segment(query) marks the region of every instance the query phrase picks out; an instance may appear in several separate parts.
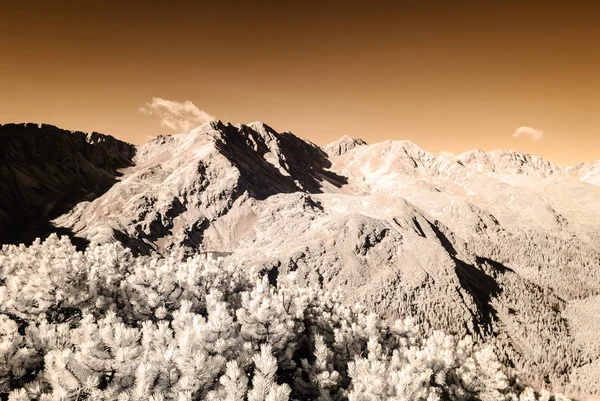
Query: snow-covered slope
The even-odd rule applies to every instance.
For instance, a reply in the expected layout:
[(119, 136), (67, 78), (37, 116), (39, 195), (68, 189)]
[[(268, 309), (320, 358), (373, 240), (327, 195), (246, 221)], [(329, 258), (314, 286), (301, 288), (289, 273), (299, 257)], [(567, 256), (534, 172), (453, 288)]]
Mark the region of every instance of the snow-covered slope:
[[(590, 185), (596, 171), (592, 164), (565, 169), (541, 158), (513, 151), (469, 152), (452, 159), (433, 155), (409, 141), (389, 141), (368, 145), (364, 141), (345, 137), (321, 148), (288, 132), (280, 133), (260, 122), (236, 126), (213, 121), (184, 134), (161, 136), (136, 148), (132, 163), (104, 194), (83, 201), (54, 221), (55, 225), (91, 242), (120, 241), (140, 253), (176, 251), (185, 254), (200, 252), (223, 256), (268, 275), (274, 282), (280, 272), (296, 271), (299, 283), (310, 282), (344, 293), (348, 302), (359, 302), (389, 318), (412, 314), (427, 329), (440, 328), (494, 339), (506, 358), (532, 380), (560, 385), (568, 380), (571, 367), (600, 356), (578, 348), (561, 313), (571, 302), (600, 294), (600, 186)], [(557, 350), (550, 359), (545, 357), (548, 346)], [(560, 364), (573, 357), (566, 368)]]

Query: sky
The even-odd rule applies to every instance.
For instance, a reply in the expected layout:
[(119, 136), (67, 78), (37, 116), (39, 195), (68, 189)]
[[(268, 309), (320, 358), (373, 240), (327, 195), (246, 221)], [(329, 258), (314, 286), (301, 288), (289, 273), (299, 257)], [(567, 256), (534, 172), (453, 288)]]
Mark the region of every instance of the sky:
[(236, 124), (261, 120), (279, 131), (289, 131), (318, 144), (325, 144), (347, 134), (373, 143), (385, 140), (409, 139), (432, 153), (457, 154), (470, 149), (513, 149), (545, 157), (564, 165), (600, 159), (600, 5), (584, 2), (470, 1), (398, 1), (391, 6), (388, 1), (303, 2), (233, 1), (207, 2), (163, 1), (93, 2), (23, 0), (3, 3), (0, 15), (0, 122), (44, 122), (68, 129), (102, 132), (139, 145), (157, 134), (173, 133), (212, 118)]

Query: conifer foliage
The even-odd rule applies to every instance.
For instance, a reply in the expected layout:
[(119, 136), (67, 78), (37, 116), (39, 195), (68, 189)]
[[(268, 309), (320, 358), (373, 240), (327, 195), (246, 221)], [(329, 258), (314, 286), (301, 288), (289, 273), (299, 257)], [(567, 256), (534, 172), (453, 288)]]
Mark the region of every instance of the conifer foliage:
[(374, 314), (368, 314), (359, 306), (346, 306), (339, 296), (317, 288), (297, 286), (293, 275), (280, 275), (274, 283), (256, 273), (197, 256), (185, 260), (157, 255), (137, 258), (119, 244), (91, 245), (85, 253), (77, 252), (67, 238), (51, 237), (28, 246), (5, 246), (0, 253), (0, 398), (13, 401), (38, 400), (219, 400), (223, 401), (348, 400), (548, 400), (561, 398), (520, 385), (516, 378), (506, 375), (490, 347), (475, 344), (469, 337), (459, 338), (438, 331), (423, 337), (411, 319), (400, 320), (390, 326)]

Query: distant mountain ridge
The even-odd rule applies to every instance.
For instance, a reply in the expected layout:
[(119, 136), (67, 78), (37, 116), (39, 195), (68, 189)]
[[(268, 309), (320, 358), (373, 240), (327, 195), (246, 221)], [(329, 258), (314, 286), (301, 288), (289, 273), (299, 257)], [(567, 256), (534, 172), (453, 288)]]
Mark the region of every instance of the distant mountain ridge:
[(592, 162), (586, 163), (582, 163), (572, 166), (568, 167), (566, 170), (569, 174), (576, 177), (582, 181), (588, 182), (594, 185), (600, 186), (600, 160)]
[(565, 174), (566, 170), (552, 162), (539, 157), (515, 151), (503, 150), (498, 150), (486, 152), (480, 150), (463, 153), (456, 158), (467, 166), (475, 169), (479, 171), (495, 172), (507, 174), (525, 174), (529, 175), (534, 174), (541, 178), (547, 178), (557, 174)]
[[(13, 141), (0, 160), (0, 172), (6, 178), (14, 170), (34, 179), (4, 180), (5, 193), (17, 194), (0, 204), (0, 217), (15, 215), (21, 205), (68, 205), (58, 213), (44, 213), (54, 227), (84, 241), (101, 242), (119, 241), (138, 253), (215, 253), (262, 272), (275, 282), (279, 273), (296, 271), (299, 284), (309, 282), (344, 293), (348, 302), (359, 302), (391, 319), (412, 314), (427, 331), (439, 328), (492, 340), (509, 363), (538, 385), (588, 387), (599, 393), (586, 376), (600, 352), (590, 351), (579, 335), (570, 331), (573, 308), (600, 295), (600, 189), (596, 163), (563, 168), (548, 160), (513, 151), (467, 152), (454, 158), (435, 156), (409, 141), (388, 141), (372, 144), (346, 136), (321, 148), (288, 132), (279, 133), (262, 122), (233, 125), (214, 120), (183, 134), (158, 137), (143, 145), (133, 146), (109, 137), (70, 132), (47, 126), (14, 125), (0, 127), (0, 133)], [(32, 141), (51, 149), (54, 157), (34, 157), (29, 167), (26, 146)], [(49, 168), (38, 167), (50, 160)], [(547, 348), (556, 350), (550, 357)]]

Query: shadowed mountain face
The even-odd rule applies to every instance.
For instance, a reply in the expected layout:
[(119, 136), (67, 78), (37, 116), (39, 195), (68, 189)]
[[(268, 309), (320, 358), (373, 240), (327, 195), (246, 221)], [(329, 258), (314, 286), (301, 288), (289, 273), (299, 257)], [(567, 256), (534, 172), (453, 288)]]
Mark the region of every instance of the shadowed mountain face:
[[(572, 312), (583, 300), (600, 295), (600, 187), (594, 185), (597, 170), (594, 164), (565, 169), (541, 158), (510, 151), (471, 151), (454, 159), (430, 154), (409, 141), (389, 141), (372, 145), (347, 137), (321, 148), (286, 132), (280, 134), (261, 122), (235, 126), (214, 121), (182, 134), (159, 137), (137, 148), (98, 134), (69, 133), (50, 126), (2, 126), (0, 131), (9, 145), (1, 150), (0, 171), (3, 179), (2, 218), (11, 224), (39, 228), (34, 222), (52, 220), (52, 225), (92, 242), (120, 241), (137, 253), (167, 252), (219, 254), (248, 269), (253, 268), (275, 281), (279, 274), (295, 272), (298, 284), (309, 283), (342, 292), (348, 302), (359, 302), (391, 319), (411, 314), (425, 330), (443, 329), (460, 334), (468, 333), (492, 341), (505, 360), (538, 385), (562, 385), (569, 381), (585, 387), (577, 373), (589, 370), (588, 362), (600, 358), (600, 351), (584, 351), (571, 332), (565, 308)], [(556, 350), (549, 358), (547, 348)]]
[(327, 170), (331, 165), (326, 153), (319, 147), (301, 139), (290, 133), (278, 133), (264, 123), (259, 122), (238, 126), (227, 125), (217, 122), (210, 126), (219, 132), (214, 141), (216, 149), (240, 172), (240, 184), (251, 197), (261, 200), (279, 193), (290, 193), (300, 191), (315, 193), (321, 192), (322, 183), (327, 182), (335, 186), (339, 187), (348, 182), (345, 178)]
[(135, 152), (134, 146), (107, 136), (95, 133), (90, 134), (66, 131), (49, 125), (23, 124), (0, 124), (0, 243), (12, 243), (29, 242), (35, 238), (55, 230), (49, 222), (54, 218), (68, 211), (77, 203), (86, 200), (92, 200), (101, 195), (116, 182), (117, 170), (130, 165)]

